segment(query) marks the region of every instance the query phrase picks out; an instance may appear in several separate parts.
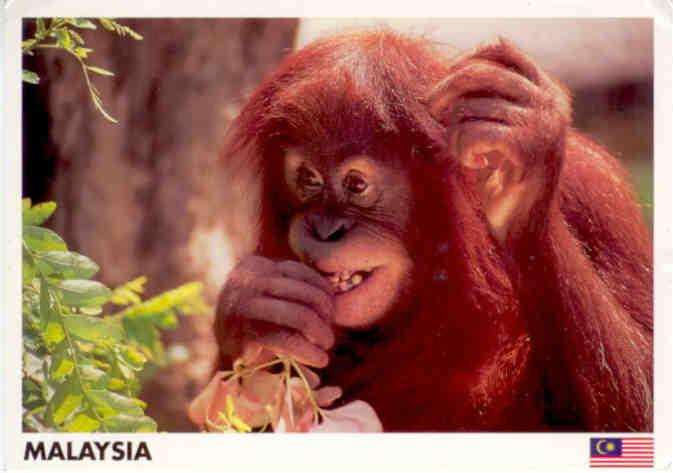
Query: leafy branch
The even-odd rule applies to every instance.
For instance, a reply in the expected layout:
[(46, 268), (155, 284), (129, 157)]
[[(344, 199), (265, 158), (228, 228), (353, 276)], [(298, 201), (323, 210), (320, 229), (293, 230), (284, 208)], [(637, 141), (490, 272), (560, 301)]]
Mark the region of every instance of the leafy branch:
[[(49, 19), (37, 18), (35, 22), (35, 31), (33, 37), (23, 40), (21, 46), (23, 55), (34, 55), (36, 50), (43, 49), (58, 49), (66, 52), (75, 58), (81, 67), (86, 85), (95, 108), (107, 119), (112, 122), (118, 122), (104, 109), (100, 93), (92, 82), (90, 73), (106, 76), (113, 76), (113, 73), (100, 67), (90, 65), (87, 61), (93, 50), (85, 46), (85, 41), (80, 32), (86, 29), (97, 29), (96, 24), (91, 20), (83, 18), (53, 18)], [(142, 36), (127, 26), (119, 23), (111, 18), (100, 18), (95, 20), (106, 30), (112, 32), (121, 37), (129, 37), (135, 40), (143, 40)], [(35, 84), (39, 83), (40, 78), (35, 72), (23, 69), (22, 78), (24, 82)]]
[[(112, 291), (98, 281), (89, 280), (99, 269), (98, 265), (86, 256), (70, 251), (60, 235), (40, 225), (56, 210), (56, 203), (49, 202), (32, 206), (29, 199), (23, 199), (23, 420), (25, 429), (41, 432), (55, 431), (76, 432), (156, 432), (156, 423), (144, 413), (145, 403), (137, 398), (143, 374), (151, 367), (166, 364), (159, 331), (177, 327), (179, 316), (205, 312), (210, 310), (201, 297), (202, 287), (199, 283), (189, 283), (144, 301), (140, 298), (147, 278), (137, 278)], [(122, 307), (121, 311), (103, 316), (103, 307), (107, 302)]]

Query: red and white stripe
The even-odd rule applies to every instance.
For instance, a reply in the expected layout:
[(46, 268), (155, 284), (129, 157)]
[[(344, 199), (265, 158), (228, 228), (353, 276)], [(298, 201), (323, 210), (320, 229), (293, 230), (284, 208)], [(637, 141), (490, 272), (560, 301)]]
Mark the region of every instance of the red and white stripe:
[(590, 467), (638, 467), (645, 468), (654, 466), (654, 439), (650, 437), (630, 437), (622, 439), (622, 451), (620, 456), (610, 457), (606, 456), (598, 457), (591, 457), (590, 462)]

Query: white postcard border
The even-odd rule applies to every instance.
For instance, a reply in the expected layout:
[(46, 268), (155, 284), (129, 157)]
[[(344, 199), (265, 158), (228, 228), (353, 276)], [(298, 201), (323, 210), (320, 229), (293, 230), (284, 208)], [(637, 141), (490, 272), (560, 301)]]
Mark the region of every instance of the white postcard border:
[[(31, 469), (120, 468), (168, 467), (225, 471), (331, 471), (356, 470), (380, 471), (491, 470), (515, 471), (584, 469), (588, 467), (590, 433), (373, 434), (263, 435), (254, 436), (171, 433), (146, 434), (29, 434), (21, 432), (21, 327), (20, 286), (21, 67), (20, 42), (22, 17), (48, 16), (117, 17), (381, 17), (382, 12), (387, 17), (539, 17), (641, 17), (654, 19), (655, 79), (654, 119), (655, 129), (655, 227), (654, 240), (655, 262), (655, 452), (657, 469), (671, 468), (672, 414), (672, 379), (673, 249), (672, 245), (673, 173), (671, 111), (672, 91), (671, 7), (665, 0), (655, 1), (499, 1), (444, 2), (417, 0), (403, 4), (397, 2), (346, 0), (331, 2), (247, 0), (243, 2), (134, 0), (117, 0), (113, 2), (10, 0), (5, 8), (4, 41), (4, 133), (3, 160), (5, 165), (0, 177), (4, 191), (1, 208), (4, 226), (2, 252), (2, 307), (1, 328), (4, 338), (3, 370), (5, 382), (2, 424), (5, 437), (5, 462), (10, 468)], [(23, 462), (25, 441), (54, 440), (79, 444), (83, 441), (146, 441), (153, 458), (151, 462), (82, 461), (78, 462)]]

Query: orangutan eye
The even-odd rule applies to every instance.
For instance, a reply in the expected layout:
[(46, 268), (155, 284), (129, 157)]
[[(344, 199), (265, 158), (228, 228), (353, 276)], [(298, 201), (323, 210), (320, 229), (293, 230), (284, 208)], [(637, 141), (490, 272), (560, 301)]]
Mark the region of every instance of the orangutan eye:
[(355, 194), (361, 194), (367, 190), (368, 185), (362, 175), (356, 172), (350, 172), (345, 178), (343, 184), (345, 189), (349, 192)]
[(316, 172), (303, 165), (298, 168), (297, 173), (296, 183), (298, 188), (304, 191), (312, 193), (319, 191), (323, 187), (323, 182), (321, 176)]

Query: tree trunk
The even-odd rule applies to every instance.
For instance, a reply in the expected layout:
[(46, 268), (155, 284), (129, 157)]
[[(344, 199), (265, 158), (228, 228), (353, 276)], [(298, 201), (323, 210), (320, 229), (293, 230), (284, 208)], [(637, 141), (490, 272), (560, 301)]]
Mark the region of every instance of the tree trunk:
[[(149, 279), (148, 296), (193, 279), (206, 282), (206, 295), (214, 305), (217, 293), (236, 256), (253, 245), (254, 233), (251, 212), (255, 203), (242, 197), (257, 195), (244, 181), (231, 182), (218, 159), (224, 131), (244, 99), (292, 46), (297, 21), (290, 19), (165, 19), (157, 20), (119, 20), (142, 34), (144, 41), (122, 38), (101, 29), (82, 33), (91, 52), (90, 63), (113, 71), (116, 77), (93, 77), (107, 111), (120, 121), (117, 125), (107, 121), (93, 107), (78, 63), (62, 51), (41, 51), (24, 65), (41, 76), (40, 86), (24, 85), (24, 194), (36, 201), (53, 198), (60, 206), (51, 224), (74, 250), (89, 256), (102, 266), (98, 278), (112, 287), (144, 273)], [(159, 423), (160, 430), (181, 431), (194, 429), (186, 417), (185, 407), (209, 377), (215, 350), (211, 331), (212, 313), (182, 319), (178, 330), (165, 336), (166, 344), (187, 346), (190, 358), (158, 373), (145, 387), (141, 396), (149, 402), (149, 412)], [(32, 33), (32, 22), (26, 22), (26, 32)]]

